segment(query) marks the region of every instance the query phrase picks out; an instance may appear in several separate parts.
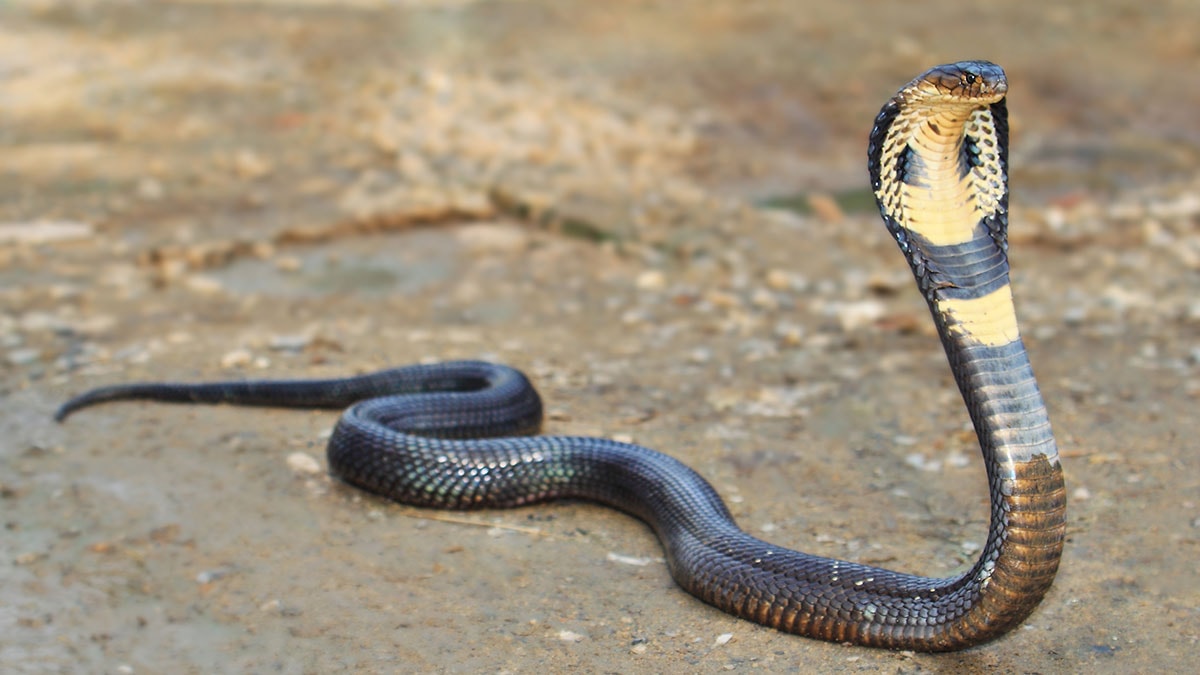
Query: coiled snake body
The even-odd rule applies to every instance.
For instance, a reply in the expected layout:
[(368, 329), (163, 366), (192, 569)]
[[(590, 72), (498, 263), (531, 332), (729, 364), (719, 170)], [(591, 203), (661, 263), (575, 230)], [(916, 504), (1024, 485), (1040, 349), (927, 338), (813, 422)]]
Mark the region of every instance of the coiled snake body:
[(331, 408), (347, 407), (328, 443), (329, 470), (345, 481), (405, 503), (436, 508), (503, 508), (563, 497), (590, 499), (625, 511), (649, 523), (662, 542), (673, 578), (687, 591), (722, 610), (774, 628), (816, 638), (889, 648), (940, 651), (969, 647), (997, 637), (1020, 623), (1040, 601), (1057, 573), (1064, 537), (1065, 491), (1057, 453), (1046, 411), (1018, 331), (1010, 293), (1007, 257), (1007, 81), (998, 65), (975, 61), (935, 67), (913, 80), (881, 109), (869, 141), (869, 172), (883, 219), (908, 260), (931, 312), (980, 441), (990, 489), (992, 519), (986, 544), (973, 568), (953, 578), (926, 578), (784, 549), (741, 532), (715, 490), (695, 472), (671, 457), (643, 447), (595, 438), (535, 436), (543, 418), (540, 397), (520, 371), (477, 361), (414, 366), (337, 380), (128, 384), (94, 389), (64, 404), (57, 419), (95, 403), (123, 399)]

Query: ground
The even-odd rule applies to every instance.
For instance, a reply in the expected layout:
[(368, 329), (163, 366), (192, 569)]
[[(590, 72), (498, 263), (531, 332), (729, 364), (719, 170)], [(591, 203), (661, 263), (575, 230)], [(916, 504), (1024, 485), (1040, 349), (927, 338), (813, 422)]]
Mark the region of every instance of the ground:
[[(0, 436), (0, 669), (9, 672), (564, 672), (800, 671), (805, 672), (1178, 672), (1193, 668), (1200, 631), (1200, 468), (1193, 450), (1200, 379), (1200, 84), (1194, 75), (1200, 18), (1191, 3), (895, 3), (863, 9), (852, 3), (706, 2), (213, 0), (148, 2), (0, 2)], [(723, 615), (674, 587), (652, 534), (635, 519), (583, 502), (457, 515), (418, 511), (365, 495), (326, 476), (322, 448), (337, 413), (130, 403), (93, 408), (57, 426), (50, 417), (65, 397), (96, 385), (134, 380), (334, 376), (424, 360), (488, 357), (529, 371), (549, 405), (549, 431), (628, 438), (679, 456), (714, 483), (746, 530), (792, 548), (939, 576), (968, 566), (987, 532), (986, 487), (968, 420), (907, 269), (873, 211), (865, 178), (865, 136), (882, 101), (928, 65), (978, 57), (1005, 65), (1011, 83), (1013, 280), (1024, 335), (1059, 438), (1068, 484), (1068, 540), (1057, 583), (1027, 623), (1001, 640), (963, 653), (937, 656), (846, 647), (783, 634)]]

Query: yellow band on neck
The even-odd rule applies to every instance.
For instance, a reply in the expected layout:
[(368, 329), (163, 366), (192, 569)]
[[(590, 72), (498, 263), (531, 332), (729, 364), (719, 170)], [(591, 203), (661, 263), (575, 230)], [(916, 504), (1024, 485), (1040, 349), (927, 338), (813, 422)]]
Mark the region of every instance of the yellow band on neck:
[(1012, 297), (1011, 286), (1007, 284), (979, 298), (965, 299), (939, 299), (936, 305), (937, 311), (946, 317), (948, 326), (953, 334), (965, 336), (974, 341), (989, 346), (1001, 346), (1015, 341), (1020, 338)]

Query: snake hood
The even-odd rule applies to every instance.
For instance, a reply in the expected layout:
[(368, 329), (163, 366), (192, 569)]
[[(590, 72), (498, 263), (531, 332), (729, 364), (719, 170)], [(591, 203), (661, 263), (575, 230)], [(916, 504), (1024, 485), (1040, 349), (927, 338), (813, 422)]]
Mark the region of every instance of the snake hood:
[[(1007, 78), (1001, 67), (987, 61), (966, 61), (935, 67), (911, 81), (884, 105), (875, 122), (868, 147), (868, 172), (882, 218), (908, 260), (926, 300), (962, 296), (946, 289), (994, 290), (1007, 284), (1008, 152)], [(944, 262), (970, 259), (979, 264), (953, 270)]]

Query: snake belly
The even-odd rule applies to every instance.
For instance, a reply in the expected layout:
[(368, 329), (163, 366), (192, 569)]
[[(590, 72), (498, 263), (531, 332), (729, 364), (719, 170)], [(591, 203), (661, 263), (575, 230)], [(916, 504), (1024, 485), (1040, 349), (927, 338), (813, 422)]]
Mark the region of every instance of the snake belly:
[(1052, 429), (1017, 326), (1009, 283), (1007, 252), (1007, 83), (1003, 70), (988, 62), (970, 61), (934, 67), (905, 86), (882, 108), (869, 139), (869, 173), (883, 220), (904, 254), (930, 310), (979, 439), (990, 491), (991, 515), (988, 539), (975, 565), (951, 578), (929, 578), (789, 550), (743, 533), (710, 483), (677, 459), (644, 447), (599, 438), (536, 436), (542, 422), (542, 400), (523, 373), (502, 365), (473, 361), (402, 367), (345, 379), (131, 384), (97, 388), (65, 403), (56, 419), (100, 402), (129, 399), (270, 406), (346, 408), (328, 443), (329, 471), (349, 483), (407, 504), (444, 509), (506, 508), (559, 498), (584, 498), (617, 508), (646, 521), (661, 540), (672, 576), (687, 592), (729, 613), (776, 629), (819, 639), (896, 649), (943, 651), (972, 647), (1000, 636), (1026, 619), (1047, 592), (1059, 566), (1065, 532), (1065, 489)]

